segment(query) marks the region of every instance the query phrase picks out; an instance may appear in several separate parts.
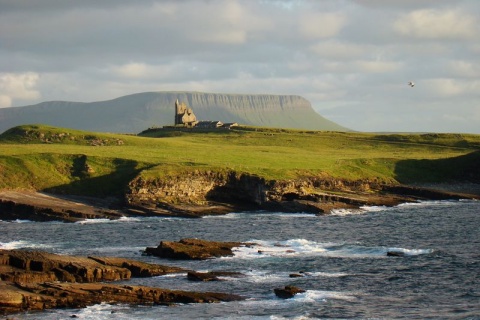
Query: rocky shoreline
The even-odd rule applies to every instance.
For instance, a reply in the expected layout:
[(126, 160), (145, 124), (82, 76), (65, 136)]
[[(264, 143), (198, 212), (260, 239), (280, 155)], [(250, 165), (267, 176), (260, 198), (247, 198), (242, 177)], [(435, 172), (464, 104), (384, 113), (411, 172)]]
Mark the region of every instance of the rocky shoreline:
[[(22, 312), (31, 312), (57, 308), (84, 308), (98, 303), (141, 305), (170, 305), (182, 303), (209, 303), (239, 301), (249, 298), (234, 293), (212, 292), (195, 292), (126, 284), (129, 279), (143, 277), (152, 277), (170, 274), (185, 274), (189, 281), (205, 282), (214, 281), (229, 281), (224, 279), (242, 277), (246, 276), (238, 272), (223, 270), (200, 272), (169, 265), (153, 264), (131, 259), (116, 257), (80, 256), (60, 255), (37, 250), (31, 251), (18, 249), (12, 250), (0, 250), (0, 315), (7, 315)], [(253, 243), (212, 241), (200, 239), (182, 239), (178, 241), (161, 241), (157, 247), (147, 247), (144, 252), (147, 255), (153, 255), (161, 259), (176, 260), (206, 260), (234, 255), (234, 250), (241, 247), (257, 248), (259, 256), (264, 253), (261, 245)], [(306, 290), (289, 285), (282, 288), (271, 288), (278, 298), (288, 299)], [(308, 275), (301, 271), (290, 275), (290, 279)], [(399, 252), (387, 252), (388, 257), (403, 257)], [(295, 253), (290, 246), (282, 246), (286, 253)]]
[[(135, 260), (115, 257), (89, 257), (58, 255), (41, 251), (8, 250), (0, 250), (0, 314), (9, 314), (28, 311), (37, 311), (54, 308), (80, 308), (104, 302), (109, 303), (124, 303), (136, 305), (169, 305), (179, 303), (209, 303), (241, 300), (245, 299), (237, 294), (213, 292), (191, 292), (161, 288), (111, 283), (115, 281), (125, 282), (133, 277), (150, 277), (175, 273), (186, 273), (189, 280), (196, 281), (207, 281), (218, 280), (217, 275), (232, 275), (227, 272), (220, 272), (209, 274), (202, 273), (177, 267), (147, 263)], [(195, 240), (197, 245), (201, 244), (205, 248), (215, 254), (225, 246), (233, 244)], [(196, 259), (184, 254), (183, 259)]]
[[(109, 198), (105, 199), (68, 195), (48, 194), (40, 192), (20, 190), (0, 190), (0, 220), (10, 221), (15, 220), (76, 222), (88, 219), (119, 219), (126, 216), (160, 216), (198, 218), (207, 215), (220, 215), (232, 212), (265, 210), (283, 212), (300, 212), (316, 214), (328, 214), (334, 209), (356, 209), (362, 206), (392, 206), (407, 202), (414, 202), (422, 200), (441, 200), (480, 199), (480, 184), (447, 184), (420, 186), (359, 184), (354, 187), (342, 185), (331, 188), (314, 188), (315, 181), (303, 180), (299, 182), (277, 186), (261, 192), (262, 201), (258, 200), (258, 195), (250, 195), (243, 192), (245, 187), (216, 191), (216, 196), (212, 198), (198, 191), (196, 195), (174, 200), (160, 198), (144, 188), (127, 194), (125, 199)], [(255, 185), (253, 189), (260, 189), (259, 185)]]
[[(120, 219), (127, 216), (170, 216), (192, 218), (243, 211), (268, 210), (282, 212), (305, 212), (319, 215), (328, 213), (334, 209), (354, 209), (363, 206), (393, 206), (401, 203), (428, 200), (480, 199), (480, 193), (473, 192), (472, 185), (455, 188), (455, 185), (430, 186), (380, 185), (364, 181), (358, 182), (302, 180), (270, 184), (256, 177), (243, 176), (228, 185), (223, 185), (214, 179), (209, 188), (183, 192), (183, 199), (175, 188), (166, 191), (158, 182), (151, 184), (144, 182), (133, 184), (125, 199), (102, 199), (76, 196), (47, 194), (33, 191), (0, 190), (0, 220), (9, 221), (18, 220), (78, 222), (87, 219)], [(168, 305), (178, 303), (206, 303), (241, 300), (245, 298), (232, 293), (191, 292), (112, 283), (116, 281), (126, 282), (133, 277), (149, 277), (173, 273), (185, 273), (189, 281), (218, 281), (221, 276), (235, 277), (240, 275), (222, 271), (204, 273), (177, 267), (145, 263), (140, 261), (114, 257), (89, 257), (65, 256), (39, 251), (7, 250), (0, 249), (0, 315), (54, 308), (79, 308), (103, 302), (142, 305)], [(243, 246), (256, 246), (249, 243), (207, 241), (196, 239), (183, 239), (177, 242), (163, 241), (156, 247), (147, 247), (143, 253), (172, 260), (201, 260), (233, 255), (233, 248)], [(275, 294), (281, 298), (288, 298), (303, 290), (287, 286), (283, 288), (276, 288)], [(388, 256), (397, 257), (402, 255), (392, 251)], [(163, 198), (158, 196), (166, 193), (170, 196)], [(257, 254), (262, 254), (260, 247)]]

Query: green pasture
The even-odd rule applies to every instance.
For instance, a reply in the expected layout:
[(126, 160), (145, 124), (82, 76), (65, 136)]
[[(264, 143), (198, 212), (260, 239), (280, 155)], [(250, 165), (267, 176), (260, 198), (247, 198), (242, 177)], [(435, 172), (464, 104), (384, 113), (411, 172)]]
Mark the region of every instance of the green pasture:
[[(480, 135), (454, 134), (406, 134), (384, 135), (365, 133), (326, 132), (242, 127), (230, 130), (202, 131), (147, 130), (142, 136), (115, 134), (96, 133), (38, 125), (27, 125), (13, 128), (0, 135), (0, 188), (23, 188), (98, 195), (117, 195), (122, 193), (130, 180), (139, 174), (145, 178), (159, 178), (193, 170), (230, 171), (245, 172), (274, 180), (319, 175), (351, 180), (362, 179), (375, 179), (389, 183), (432, 182), (476, 178), (479, 164)], [(473, 171), (473, 177), (468, 176)]]

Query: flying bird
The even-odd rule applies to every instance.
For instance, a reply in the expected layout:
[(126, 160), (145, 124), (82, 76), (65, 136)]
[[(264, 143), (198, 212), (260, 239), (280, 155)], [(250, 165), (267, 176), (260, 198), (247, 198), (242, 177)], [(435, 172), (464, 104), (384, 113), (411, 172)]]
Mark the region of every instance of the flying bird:
[(409, 83), (408, 81), (408, 85), (411, 87), (414, 87), (415, 85), (415, 83), (411, 81)]

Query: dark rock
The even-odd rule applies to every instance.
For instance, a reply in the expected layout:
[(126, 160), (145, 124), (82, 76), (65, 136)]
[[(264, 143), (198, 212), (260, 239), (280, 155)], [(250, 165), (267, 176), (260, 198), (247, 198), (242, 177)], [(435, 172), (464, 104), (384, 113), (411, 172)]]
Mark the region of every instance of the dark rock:
[(164, 241), (160, 242), (159, 246), (155, 248), (151, 247), (146, 247), (145, 253), (164, 258), (190, 260), (203, 260), (218, 257), (233, 256), (232, 248), (248, 245), (247, 243), (235, 242), (219, 242), (196, 239), (183, 239), (177, 242)]
[(211, 273), (207, 272), (198, 272), (190, 271), (192, 272), (188, 272), (187, 275), (188, 280), (193, 281), (204, 281), (202, 282), (211, 281), (219, 281), (220, 279), (215, 275)]
[(305, 276), (301, 274), (293, 273), (294, 274), (290, 274), (289, 277), (292, 278), (304, 277)]
[(387, 254), (387, 256), (396, 257), (404, 257), (405, 255), (405, 253), (401, 251), (388, 251)]
[(103, 302), (114, 303), (124, 303), (138, 305), (169, 305), (179, 303), (211, 303), (243, 300), (241, 296), (230, 294), (210, 292), (191, 292), (140, 286), (133, 286), (98, 283), (66, 283), (50, 282), (39, 284), (20, 285), (2, 281), (0, 284), (0, 313), (4, 314), (28, 311), (51, 309), (52, 308), (83, 308), (90, 305), (98, 304)]
[(283, 288), (278, 288), (274, 289), (274, 291), (277, 297), (284, 299), (288, 299), (294, 297), (296, 294), (305, 292), (305, 290), (298, 288), (294, 286), (286, 286)]
[(245, 276), (243, 274), (238, 272), (224, 271), (218, 271), (202, 272), (188, 271), (187, 276), (188, 280), (195, 281), (218, 281), (222, 280), (218, 277), (236, 277), (236, 278)]
[(132, 277), (150, 277), (168, 274), (175, 273), (182, 273), (187, 271), (187, 270), (177, 267), (146, 263), (135, 260), (127, 259), (123, 258), (109, 257), (88, 257), (104, 265), (114, 266), (129, 269)]
[[(176, 291), (150, 287), (119, 285), (99, 283), (101, 281), (128, 280), (132, 275), (141, 277), (146, 276), (154, 276), (169, 273), (185, 272), (186, 270), (175, 267), (156, 265), (128, 259), (109, 257), (90, 257), (66, 256), (37, 251), (9, 250), (0, 250), (0, 306), (0, 314), (5, 314), (21, 312), (29, 310), (41, 310), (53, 308), (81, 308), (102, 302), (115, 303), (146, 304), (203, 303), (240, 300), (241, 296), (222, 293)], [(228, 272), (217, 272), (217, 274), (228, 274)], [(209, 275), (216, 277), (215, 272)]]

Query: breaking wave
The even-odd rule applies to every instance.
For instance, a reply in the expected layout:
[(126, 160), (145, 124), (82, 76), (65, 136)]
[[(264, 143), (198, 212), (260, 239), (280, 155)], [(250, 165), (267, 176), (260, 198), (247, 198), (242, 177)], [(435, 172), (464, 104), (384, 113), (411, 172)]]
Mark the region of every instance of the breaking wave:
[(255, 245), (243, 247), (234, 248), (234, 258), (247, 259), (252, 259), (274, 257), (291, 258), (302, 256), (321, 256), (330, 257), (359, 258), (386, 257), (388, 252), (394, 252), (409, 256), (433, 253), (432, 249), (414, 249), (380, 246), (371, 247), (354, 244), (323, 243), (302, 239), (292, 239), (284, 241), (273, 241), (251, 240)]

